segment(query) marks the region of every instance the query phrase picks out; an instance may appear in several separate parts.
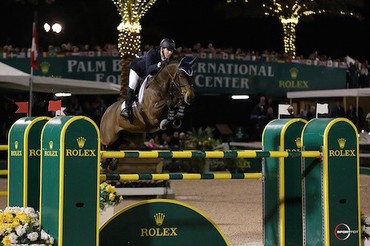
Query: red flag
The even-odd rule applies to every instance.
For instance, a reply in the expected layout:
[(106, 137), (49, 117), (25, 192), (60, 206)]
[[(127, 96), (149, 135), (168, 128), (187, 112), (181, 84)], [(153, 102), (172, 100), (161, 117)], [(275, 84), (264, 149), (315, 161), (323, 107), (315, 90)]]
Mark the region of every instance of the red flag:
[(18, 110), (14, 113), (26, 113), (28, 117), (28, 102), (15, 102), (18, 107)]
[(34, 22), (33, 25), (32, 43), (31, 52), (31, 66), (34, 70), (38, 70), (38, 59), (37, 61), (38, 55), (38, 36), (36, 26), (36, 22)]
[(48, 110), (48, 111), (52, 111), (57, 112), (55, 111), (61, 110), (61, 100), (56, 100), (58, 101), (49, 101)]

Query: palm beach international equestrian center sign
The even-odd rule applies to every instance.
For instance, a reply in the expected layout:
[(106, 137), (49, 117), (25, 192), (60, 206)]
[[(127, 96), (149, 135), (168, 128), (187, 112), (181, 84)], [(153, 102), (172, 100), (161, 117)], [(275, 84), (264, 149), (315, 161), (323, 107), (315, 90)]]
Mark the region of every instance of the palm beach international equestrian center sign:
[[(256, 62), (240, 60), (210, 59), (197, 58), (194, 67), (194, 87), (196, 92), (201, 93), (230, 94), (261, 94), (279, 96), (286, 96), (286, 92), (291, 91), (296, 91), (332, 89), (342, 89), (346, 88), (346, 72), (343, 68), (323, 66), (307, 65), (295, 63), (263, 62)], [(120, 83), (120, 75), (121, 69), (119, 57), (111, 57), (65, 56), (63, 57), (43, 57), (39, 58), (39, 63), (40, 69), (33, 75), (103, 82)], [(13, 67), (28, 73), (30, 69), (30, 62), (29, 58), (9, 58), (0, 60), (0, 61)]]

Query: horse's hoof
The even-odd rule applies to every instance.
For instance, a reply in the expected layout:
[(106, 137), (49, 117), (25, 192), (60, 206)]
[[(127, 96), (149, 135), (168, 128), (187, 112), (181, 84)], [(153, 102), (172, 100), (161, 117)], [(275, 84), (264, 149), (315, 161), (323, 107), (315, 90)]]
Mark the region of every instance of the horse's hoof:
[(172, 123), (172, 127), (175, 129), (177, 129), (181, 126), (182, 122), (182, 120), (180, 119), (175, 119)]
[(114, 158), (109, 162), (109, 166), (108, 167), (110, 171), (114, 171), (117, 170), (118, 166), (118, 159)]
[(167, 119), (165, 119), (161, 121), (160, 124), (160, 129), (162, 130), (166, 130), (167, 128), (167, 126), (169, 122)]

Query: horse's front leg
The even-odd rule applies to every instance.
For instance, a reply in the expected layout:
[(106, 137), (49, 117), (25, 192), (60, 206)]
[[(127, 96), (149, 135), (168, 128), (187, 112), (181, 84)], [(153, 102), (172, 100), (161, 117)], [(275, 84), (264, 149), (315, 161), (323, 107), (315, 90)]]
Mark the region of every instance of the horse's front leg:
[[(100, 164), (100, 165), (103, 170), (103, 172), (114, 171), (117, 169), (119, 160), (116, 158), (104, 158), (106, 159), (101, 159)], [(119, 149), (116, 144), (109, 146), (105, 146), (104, 145), (103, 150), (108, 150), (106, 151), (113, 150), (119, 150)]]
[(175, 116), (174, 115), (174, 120), (172, 122), (172, 127), (176, 129), (177, 129), (181, 126), (183, 117), (184, 117), (185, 106), (186, 106), (184, 102), (182, 101), (179, 106)]
[(175, 108), (173, 104), (169, 103), (168, 102), (167, 107), (168, 105), (167, 118), (161, 121), (160, 124), (160, 129), (162, 130), (166, 130), (168, 125), (172, 122), (174, 121), (175, 117)]

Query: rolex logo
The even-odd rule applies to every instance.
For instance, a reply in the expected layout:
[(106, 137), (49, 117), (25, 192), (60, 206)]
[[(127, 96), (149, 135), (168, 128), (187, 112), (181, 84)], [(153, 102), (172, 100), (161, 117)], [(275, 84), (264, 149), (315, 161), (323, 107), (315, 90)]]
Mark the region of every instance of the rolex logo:
[(301, 148), (302, 147), (301, 138), (296, 138), (295, 141), (297, 148)]
[(155, 221), (157, 225), (157, 226), (161, 226), (162, 225), (165, 218), (165, 215), (162, 213), (156, 213), (154, 216)]
[(340, 138), (339, 140), (338, 138), (338, 143), (340, 148), (343, 149), (345, 147), (346, 141), (344, 138)]
[(298, 70), (298, 69), (294, 67), (289, 70), (291, 78), (294, 79), (296, 79), (299, 71)]
[(43, 62), (39, 65), (41, 66), (41, 70), (43, 74), (47, 74), (49, 71), (50, 65), (51, 64), (47, 62)]
[(49, 147), (51, 151), (53, 148), (53, 141), (49, 141)]
[(78, 137), (76, 140), (78, 144), (79, 148), (83, 148), (85, 144), (86, 140), (84, 137)]
[(15, 149), (18, 149), (18, 143), (19, 145), (18, 141), (15, 141), (14, 143)]

